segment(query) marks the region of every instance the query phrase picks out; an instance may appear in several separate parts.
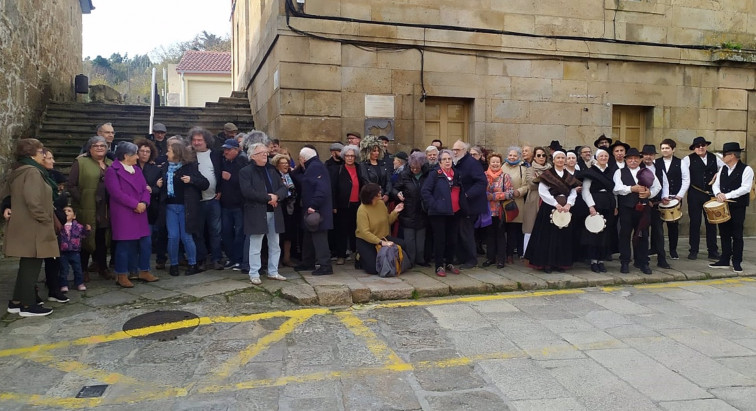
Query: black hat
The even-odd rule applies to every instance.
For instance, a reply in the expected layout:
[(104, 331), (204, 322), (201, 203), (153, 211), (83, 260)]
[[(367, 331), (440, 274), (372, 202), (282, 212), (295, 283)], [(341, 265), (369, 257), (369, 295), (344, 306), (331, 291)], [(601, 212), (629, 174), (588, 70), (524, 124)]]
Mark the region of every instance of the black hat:
[(707, 146), (711, 144), (711, 141), (707, 141), (704, 137), (700, 136), (699, 136), (695, 138), (694, 139), (692, 143), (689, 148), (690, 150), (694, 150), (695, 146), (699, 144), (706, 144)]
[(626, 150), (625, 158), (632, 157), (632, 156), (641, 157), (641, 153), (635, 148), (630, 148)]
[(388, 143), (389, 139), (387, 136), (383, 135), (382, 135), (378, 137), (379, 140), (386, 141), (387, 141)]
[(594, 141), (594, 145), (597, 149), (599, 146), (599, 142), (603, 141), (601, 140), (606, 140), (611, 145), (613, 140), (605, 135), (606, 134), (602, 134)]
[(562, 148), (561, 143), (557, 140), (552, 140), (548, 148), (552, 149), (553, 150), (562, 150)]
[(654, 154), (654, 155), (658, 154), (656, 151), (655, 146), (650, 144), (645, 144), (642, 149), (641, 154)]
[(609, 146), (610, 152), (613, 152), (614, 148), (618, 146), (621, 146), (625, 148), (625, 149), (627, 153), (630, 149), (630, 145), (619, 140), (618, 140)]
[(722, 151), (722, 153), (735, 152), (740, 152), (744, 150), (740, 146), (738, 142), (726, 142), (728, 143), (724, 143)]
[(402, 151), (395, 153), (394, 157), (399, 158), (404, 161), (407, 162), (409, 158), (409, 156), (404, 152)]

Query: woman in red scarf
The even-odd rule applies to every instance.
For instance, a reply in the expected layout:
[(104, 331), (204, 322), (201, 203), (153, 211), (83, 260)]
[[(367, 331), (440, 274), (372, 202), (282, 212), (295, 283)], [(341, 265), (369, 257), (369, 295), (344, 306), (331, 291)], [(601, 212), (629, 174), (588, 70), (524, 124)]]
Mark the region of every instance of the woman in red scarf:
[(439, 155), (439, 167), (430, 171), (421, 191), (423, 201), (427, 209), (430, 222), (433, 228), (434, 257), (437, 276), (445, 277), (447, 270), (455, 274), (459, 274), (459, 269), (452, 264), (455, 250), (461, 211), (460, 201), (462, 197), (459, 176), (454, 170), (452, 160), (453, 156), (451, 150), (445, 149)]
[(492, 224), (486, 227), (486, 248), (487, 260), (483, 263), (483, 267), (489, 266), (495, 263), (498, 268), (503, 268), (505, 264), (506, 254), (506, 231), (503, 223), (507, 221), (502, 203), (504, 201), (513, 200), (513, 189), (510, 175), (502, 171), (502, 155), (498, 153), (491, 153), (488, 158), (488, 162), (489, 166), (486, 175), (488, 183), (487, 192), (487, 197), (492, 220)]

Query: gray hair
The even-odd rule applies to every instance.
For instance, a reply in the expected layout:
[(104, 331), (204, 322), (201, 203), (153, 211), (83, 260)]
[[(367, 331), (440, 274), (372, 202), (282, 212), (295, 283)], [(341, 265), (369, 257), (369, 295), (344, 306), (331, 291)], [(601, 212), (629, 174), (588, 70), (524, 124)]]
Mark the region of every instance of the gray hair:
[(359, 151), (359, 147), (355, 145), (346, 145), (341, 149), (340, 153), (340, 157), (343, 159), (346, 154), (350, 151), (352, 151), (353, 152), (355, 156), (355, 160), (358, 161), (360, 155)]
[(299, 156), (303, 158), (306, 162), (313, 158), (317, 156), (317, 152), (313, 149), (308, 147), (303, 147), (305, 148), (302, 148), (299, 154)]
[(443, 154), (447, 154), (450, 155), (453, 160), (454, 158), (454, 156), (452, 151), (448, 149), (443, 149), (441, 150), (440, 150), (438, 158), (439, 160), (440, 161)]
[(251, 144), (247, 150), (247, 153), (250, 159), (251, 159), (254, 152), (258, 147), (263, 147), (267, 148), (267, 145), (257, 142), (259, 143), (255, 143)]
[(136, 144), (129, 142), (122, 142), (118, 144), (115, 154), (116, 159), (120, 161), (124, 160), (126, 155), (132, 155), (137, 154), (138, 150), (138, 146)]
[(507, 150), (507, 156), (511, 151), (515, 151), (517, 153), (518, 159), (519, 160), (523, 159), (522, 158), (522, 150), (520, 147), (516, 146), (509, 146)]
[(481, 147), (476, 145), (477, 146), (470, 147), (469, 151), (475, 151), (482, 156), (483, 154), (482, 148)]
[(267, 135), (267, 134), (261, 131), (257, 130), (253, 130), (245, 135), (242, 139), (242, 147), (251, 147), (252, 144), (259, 143), (265, 145), (266, 147), (270, 145), (272, 141)]
[(211, 149), (214, 144), (215, 140), (213, 136), (209, 131), (204, 128), (197, 126), (191, 128), (187, 134), (190, 144), (192, 139), (196, 135), (201, 135), (205, 141), (207, 148)]
[(107, 123), (103, 123), (97, 126), (97, 131), (98, 133), (101, 132), (104, 126), (110, 126), (111, 128), (113, 127), (111, 122), (105, 122)]
[(464, 151), (467, 152), (469, 152), (470, 148), (470, 144), (465, 142), (460, 139), (455, 142), (455, 145), (457, 141), (458, 142), (462, 143)]
[(421, 167), (425, 164), (427, 163), (427, 159), (426, 154), (420, 151), (417, 151), (411, 154), (410, 154), (408, 162), (410, 167)]
[(436, 151), (438, 153), (439, 151), (437, 147), (432, 145), (429, 145), (425, 150), (426, 155), (429, 152)]
[(97, 135), (96, 136), (90, 137), (85, 145), (84, 149), (84, 153), (89, 153), (92, 145), (96, 144), (97, 143), (103, 143), (107, 145), (107, 142), (105, 138), (101, 136)]

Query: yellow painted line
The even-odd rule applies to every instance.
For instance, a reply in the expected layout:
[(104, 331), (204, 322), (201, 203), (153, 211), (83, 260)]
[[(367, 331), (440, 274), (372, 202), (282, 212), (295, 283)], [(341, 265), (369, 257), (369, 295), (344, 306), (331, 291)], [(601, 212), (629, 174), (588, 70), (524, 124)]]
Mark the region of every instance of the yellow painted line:
[(395, 308), (407, 307), (430, 306), (460, 303), (501, 300), (529, 298), (547, 296), (563, 295), (582, 294), (586, 291), (579, 289), (565, 289), (561, 290), (538, 291), (513, 294), (508, 293), (504, 294), (484, 295), (442, 298), (426, 301), (409, 301), (375, 304), (355, 307), (355, 309), (372, 309)]
[(731, 278), (701, 280), (679, 281), (658, 283), (644, 284), (630, 285), (623, 287), (619, 286), (603, 287), (600, 289), (605, 292), (611, 292), (629, 288), (646, 289), (658, 289), (675, 288), (700, 286), (721, 285), (735, 285), (733, 286), (743, 285), (743, 283), (754, 282), (756, 279), (748, 278), (733, 277)]
[(48, 407), (72, 409), (89, 408), (101, 405), (102, 399), (100, 398), (69, 398), (51, 397), (39, 395), (34, 395), (15, 393), (0, 393), (0, 401), (11, 401), (18, 402), (34, 406), (44, 406)]
[(283, 323), (278, 329), (258, 339), (256, 343), (251, 344), (236, 355), (220, 365), (214, 374), (212, 380), (214, 380), (226, 378), (250, 361), (261, 352), (266, 349), (271, 345), (279, 341), (301, 324), (311, 318), (310, 314), (297, 317), (291, 318)]
[(343, 324), (357, 337), (361, 338), (371, 353), (387, 367), (395, 371), (401, 371), (408, 370), (408, 364), (404, 361), (359, 318), (351, 312), (340, 312), (335, 314)]
[(43, 353), (35, 353), (22, 356), (22, 358), (66, 372), (82, 376), (108, 384), (122, 383), (132, 385), (140, 385), (144, 383), (134, 378), (118, 373), (104, 371), (93, 369), (85, 364), (75, 361), (62, 360), (52, 355)]

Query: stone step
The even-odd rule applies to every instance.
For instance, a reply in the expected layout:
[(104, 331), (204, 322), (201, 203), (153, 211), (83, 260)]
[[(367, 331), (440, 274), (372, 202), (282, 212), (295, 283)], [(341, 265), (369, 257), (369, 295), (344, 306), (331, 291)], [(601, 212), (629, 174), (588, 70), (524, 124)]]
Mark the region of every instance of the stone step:
[(247, 92), (245, 91), (234, 91), (231, 93), (231, 97), (234, 98), (242, 98), (247, 99), (248, 97)]

